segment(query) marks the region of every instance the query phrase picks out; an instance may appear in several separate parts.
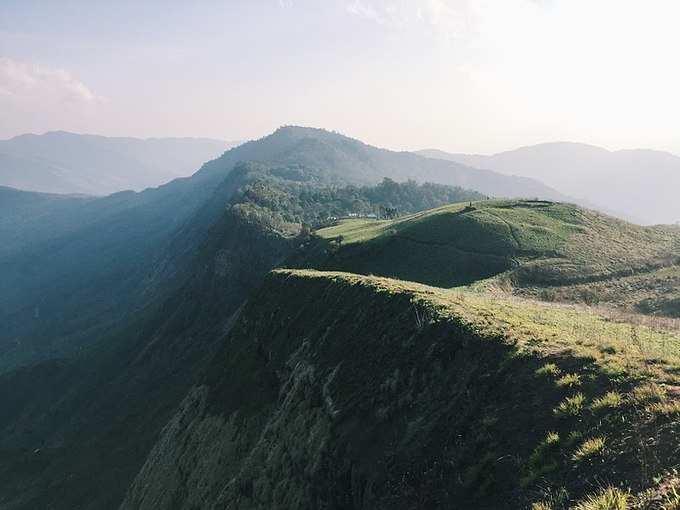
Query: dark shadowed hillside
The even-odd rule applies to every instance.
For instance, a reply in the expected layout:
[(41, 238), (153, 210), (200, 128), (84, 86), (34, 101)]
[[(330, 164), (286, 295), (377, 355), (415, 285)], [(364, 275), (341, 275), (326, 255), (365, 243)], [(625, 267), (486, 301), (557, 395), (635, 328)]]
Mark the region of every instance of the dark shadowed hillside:
[[(663, 351), (669, 337), (641, 328), (648, 354), (640, 358), (636, 347), (628, 342), (629, 327), (575, 312), (448, 291), (398, 281), (336, 273), (276, 271), (250, 300), (200, 384), (192, 390), (166, 427), (129, 492), (122, 509), (195, 508), (245, 509), (268, 508), (305, 509), (313, 508), (398, 509), (435, 508), (531, 508), (568, 508), (587, 497), (602, 498), (599, 491), (611, 484), (614, 496), (634, 501), (664, 497), (678, 481), (669, 473), (653, 480), (647, 473), (663, 473), (676, 461), (677, 405), (658, 382), (677, 384), (677, 373), (661, 364), (649, 370), (644, 360), (656, 356), (675, 367), (679, 350)], [(655, 437), (654, 443), (640, 444), (642, 434)]]

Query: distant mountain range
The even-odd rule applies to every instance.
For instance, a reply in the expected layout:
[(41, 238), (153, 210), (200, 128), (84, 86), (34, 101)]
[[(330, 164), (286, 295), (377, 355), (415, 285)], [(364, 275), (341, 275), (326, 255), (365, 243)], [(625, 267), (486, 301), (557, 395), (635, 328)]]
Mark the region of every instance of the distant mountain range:
[(58, 131), (46, 133), (42, 135), (28, 134), (0, 141), (0, 184), (22, 190), (69, 194), (104, 195), (125, 190), (139, 191), (148, 187), (158, 186), (178, 177), (191, 175), (204, 162), (215, 158), (238, 143), (202, 138), (164, 138), (142, 139), (95, 136)]
[(616, 213), (634, 221), (650, 224), (659, 223), (672, 223), (680, 221), (680, 202), (677, 198), (677, 191), (680, 187), (680, 157), (667, 152), (648, 150), (629, 150), (611, 151), (595, 146), (577, 143), (557, 142), (525, 147), (492, 155), (461, 154), (449, 153), (432, 149), (419, 151), (418, 154), (433, 158), (448, 160), (475, 167), (492, 170), (507, 175), (514, 175), (537, 179), (561, 192), (602, 209)]
[[(220, 164), (254, 160), (284, 163), (295, 163), (322, 170), (339, 182), (361, 184), (377, 183), (385, 176), (402, 181), (408, 179), (460, 186), (493, 196), (512, 197), (536, 197), (577, 203), (644, 224), (680, 222), (680, 201), (676, 200), (675, 190), (680, 188), (680, 157), (666, 152), (647, 150), (611, 151), (590, 145), (566, 142), (546, 143), (491, 155), (449, 153), (434, 149), (421, 150), (416, 153), (390, 151), (369, 146), (359, 141), (320, 129), (287, 126), (262, 139), (246, 143), (227, 154)], [(95, 136), (56, 131), (38, 135), (28, 134), (0, 141), (0, 185), (22, 190), (62, 194), (105, 195), (125, 190), (139, 191), (166, 183), (176, 178), (189, 176), (205, 162), (219, 157), (239, 143), (199, 138), (166, 138), (144, 139)]]

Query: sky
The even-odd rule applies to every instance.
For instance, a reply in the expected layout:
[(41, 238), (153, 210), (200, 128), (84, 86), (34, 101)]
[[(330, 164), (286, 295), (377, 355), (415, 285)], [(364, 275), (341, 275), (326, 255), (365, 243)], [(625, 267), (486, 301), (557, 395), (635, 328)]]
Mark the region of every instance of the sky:
[(201, 0), (194, 1), (2, 0), (0, 7), (0, 138), (54, 130), (136, 137), (195, 136), (234, 140), (257, 139), (284, 124), (329, 128), (378, 146), (401, 150), (436, 148), (456, 152), (490, 153), (541, 142), (565, 140), (589, 143), (610, 148), (655, 148), (680, 153), (680, 67), (676, 61), (680, 42), (680, 2), (673, 0)]

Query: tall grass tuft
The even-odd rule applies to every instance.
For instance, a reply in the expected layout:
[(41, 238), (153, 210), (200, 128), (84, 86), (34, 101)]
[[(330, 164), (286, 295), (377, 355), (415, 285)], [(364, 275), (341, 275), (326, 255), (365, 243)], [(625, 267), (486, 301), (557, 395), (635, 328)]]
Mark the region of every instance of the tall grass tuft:
[(610, 487), (597, 494), (591, 495), (577, 504), (574, 508), (574, 510), (629, 510), (629, 494), (624, 492), (617, 488), (613, 487)]

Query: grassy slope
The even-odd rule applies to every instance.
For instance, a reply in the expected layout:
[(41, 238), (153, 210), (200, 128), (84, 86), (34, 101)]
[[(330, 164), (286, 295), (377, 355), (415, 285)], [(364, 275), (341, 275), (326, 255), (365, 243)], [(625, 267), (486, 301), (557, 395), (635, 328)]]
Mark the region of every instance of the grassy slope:
[(465, 290), (446, 290), (403, 281), (341, 273), (276, 270), (246, 308), (204, 383), (168, 426), (130, 492), (124, 508), (191, 508), (212, 506), (241, 509), (334, 507), (371, 508), (527, 508), (538, 502), (553, 505), (535, 508), (568, 508), (609, 484), (630, 495), (628, 508), (663, 508), (645, 506), (648, 497), (670, 498), (678, 480), (672, 473), (679, 457), (680, 334), (616, 322), (587, 311), (512, 299), (501, 300)]
[[(610, 301), (617, 302), (625, 295), (630, 308), (638, 307), (643, 300), (651, 298), (647, 310), (667, 312), (675, 297), (668, 277), (677, 278), (677, 253), (680, 246), (680, 230), (667, 227), (641, 227), (571, 205), (539, 201), (507, 201), (491, 200), (472, 204), (455, 204), (391, 221), (346, 220), (335, 226), (318, 231), (319, 242), (312, 248), (311, 253), (291, 262), (293, 266), (333, 269), (395, 277), (443, 287), (469, 284), (496, 275), (494, 282), (522, 294), (544, 295), (540, 289), (573, 286), (574, 291), (550, 294), (550, 298), (561, 297), (570, 300), (580, 300), (586, 289), (607, 286)], [(650, 288), (670, 288), (670, 304), (665, 307), (657, 301), (663, 297)], [(637, 279), (636, 284), (616, 292), (616, 284), (626, 277)]]

